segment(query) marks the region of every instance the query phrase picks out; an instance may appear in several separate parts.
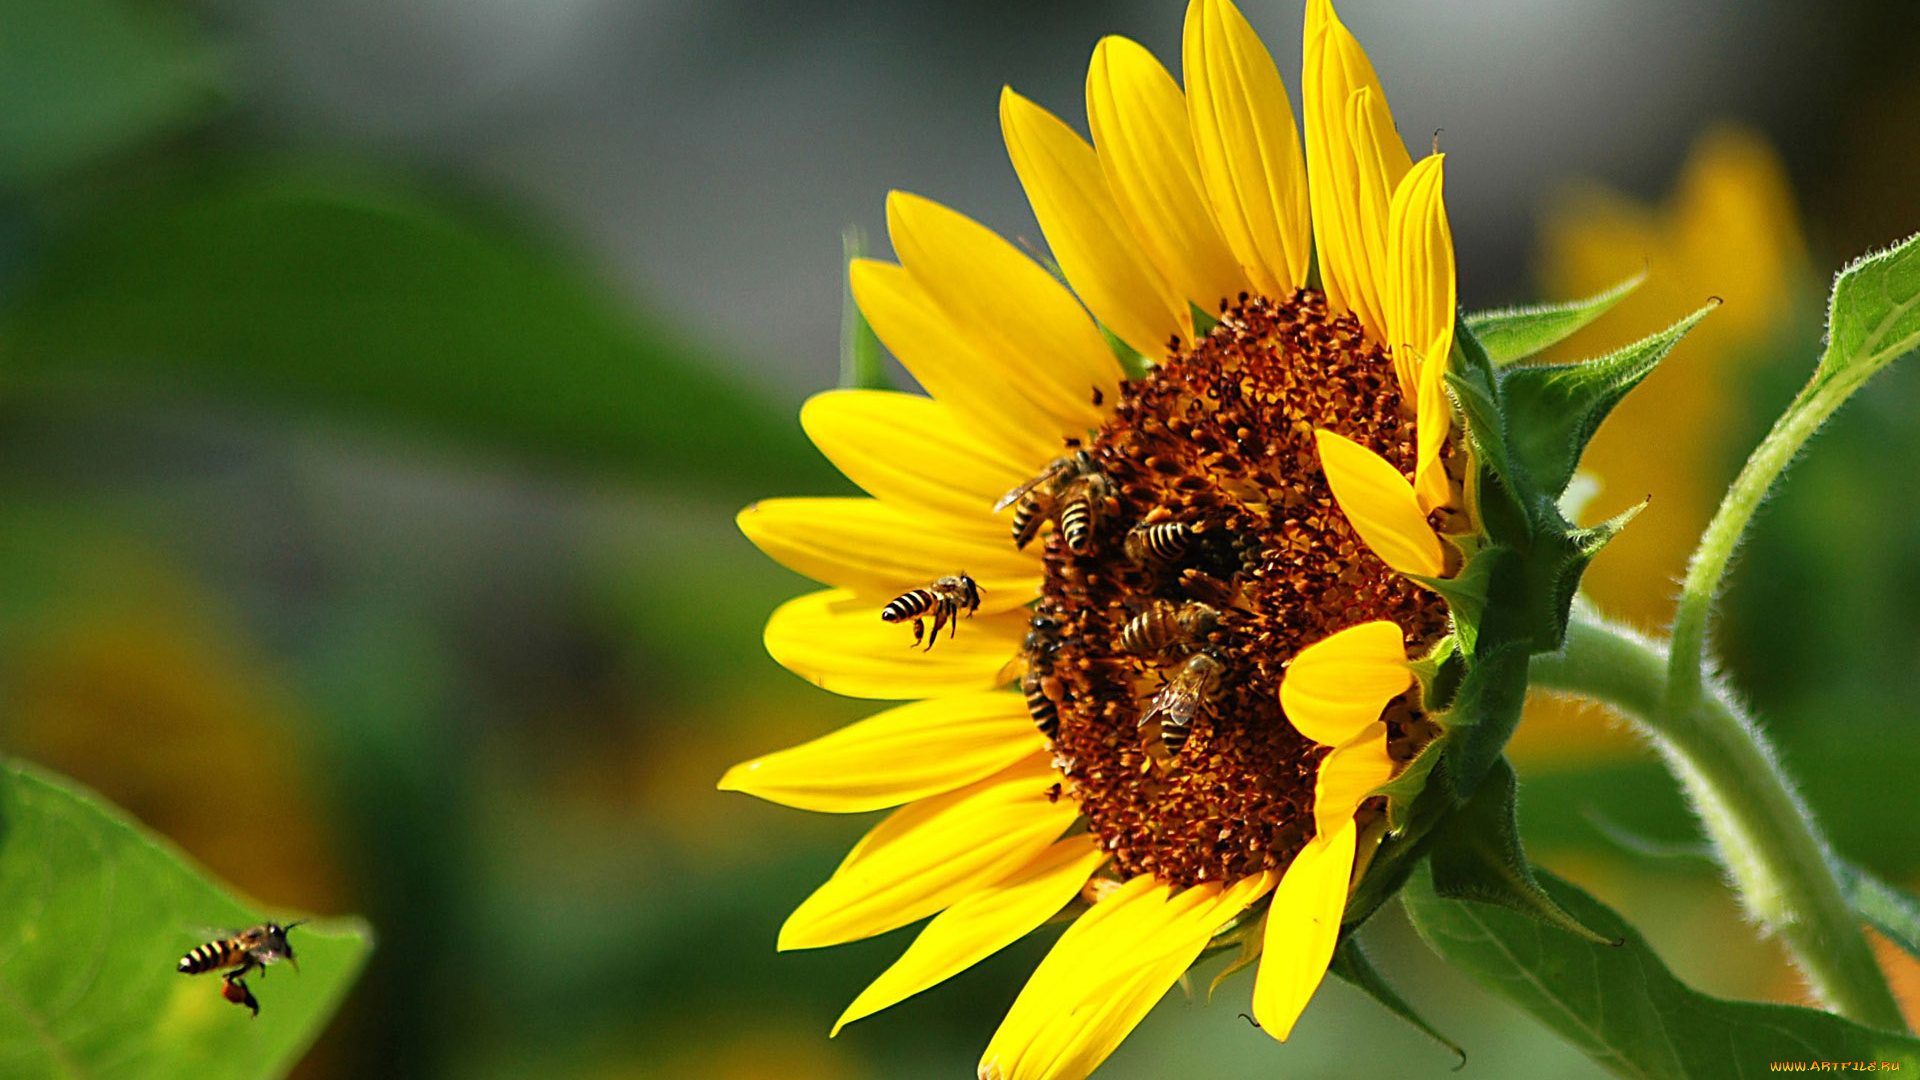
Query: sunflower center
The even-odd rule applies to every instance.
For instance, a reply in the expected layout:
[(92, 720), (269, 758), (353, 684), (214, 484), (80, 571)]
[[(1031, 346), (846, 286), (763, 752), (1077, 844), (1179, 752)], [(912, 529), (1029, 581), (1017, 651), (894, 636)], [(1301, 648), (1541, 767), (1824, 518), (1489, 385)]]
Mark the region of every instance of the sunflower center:
[[(1388, 569), (1360, 540), (1337, 505), (1321, 469), (1313, 431), (1325, 427), (1369, 447), (1411, 475), (1416, 434), (1386, 353), (1366, 339), (1352, 315), (1331, 316), (1321, 292), (1302, 291), (1283, 301), (1242, 297), (1205, 339), (1124, 387), (1112, 416), (1084, 447), (1107, 482), (1105, 506), (1094, 506), (1092, 539), (1076, 554), (1056, 531), (1046, 540), (1046, 579), (1027, 658), (1059, 715), (1053, 743), (1065, 784), (1119, 870), (1187, 885), (1284, 867), (1313, 835), (1312, 806), (1317, 766), (1328, 750), (1300, 735), (1286, 718), (1278, 695), (1284, 668), (1301, 649), (1339, 630), (1375, 619), (1393, 620), (1419, 649), (1445, 632), (1445, 604)], [(1405, 697), (1387, 709), (1390, 740), (1407, 745), (1417, 718)]]

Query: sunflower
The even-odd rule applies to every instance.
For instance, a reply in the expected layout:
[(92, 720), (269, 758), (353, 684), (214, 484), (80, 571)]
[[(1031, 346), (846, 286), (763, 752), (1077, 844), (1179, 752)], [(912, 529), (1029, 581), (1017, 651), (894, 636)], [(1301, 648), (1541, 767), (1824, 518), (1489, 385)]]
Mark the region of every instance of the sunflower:
[[(1060, 276), (961, 213), (907, 193), (889, 195), (886, 218), (898, 264), (855, 260), (852, 293), (877, 334), (927, 393), (837, 390), (809, 400), (801, 421), (818, 449), (872, 497), (763, 500), (740, 514), (739, 527), (769, 556), (831, 588), (783, 604), (766, 626), (766, 648), (786, 668), (840, 695), (913, 702), (728, 771), (719, 787), (825, 813), (893, 809), (783, 925), (780, 949), (842, 944), (932, 917), (906, 952), (850, 1005), (833, 1030), (945, 980), (1050, 921), (1072, 920), (1009, 1010), (979, 1065), (982, 1077), (1082, 1077), (1095, 1068), (1204, 952), (1235, 945), (1257, 965), (1252, 1016), (1283, 1041), (1330, 966), (1352, 893), (1393, 833), (1380, 792), (1442, 733), (1431, 672), (1457, 640), (1446, 585), (1479, 548), (1471, 449), (1458, 435), (1446, 384), (1456, 340), (1455, 262), (1442, 196), (1444, 155), (1411, 160), (1370, 61), (1325, 0), (1307, 3), (1300, 127), (1270, 53), (1228, 0), (1194, 0), (1185, 19), (1182, 86), (1138, 43), (1109, 37), (1095, 48), (1086, 86), (1090, 140), (1009, 88), (999, 102), (1004, 138)], [(964, 571), (981, 603), (928, 650), (876, 615), (897, 598)], [(1015, 491), (1015, 538), (995, 503)]]

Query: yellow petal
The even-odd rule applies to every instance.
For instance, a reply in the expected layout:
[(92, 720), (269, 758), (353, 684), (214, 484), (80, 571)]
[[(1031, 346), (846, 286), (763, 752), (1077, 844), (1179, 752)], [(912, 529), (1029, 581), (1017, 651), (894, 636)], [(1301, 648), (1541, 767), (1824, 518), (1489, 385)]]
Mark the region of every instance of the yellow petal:
[(1096, 46), (1086, 83), (1089, 124), (1102, 169), (1120, 210), (1159, 270), (1187, 299), (1210, 313), (1251, 284), (1221, 235), (1201, 179), (1184, 95), (1173, 79), (1145, 48), (1125, 38), (1107, 37)]
[(860, 841), (830, 879), (796, 909), (780, 930), (778, 947), (783, 950), (827, 946), (883, 933), (933, 914), (1002, 879), (1046, 851), (1079, 813), (1073, 800), (1048, 801), (1047, 789), (1059, 779), (1048, 754), (1040, 753), (990, 778), (949, 793), (921, 800), (893, 812)]
[(1319, 428), (1315, 433), (1321, 463), (1338, 505), (1362, 540), (1391, 568), (1402, 573), (1436, 577), (1444, 572), (1444, 557), (1440, 542), (1428, 523), (1410, 484), (1394, 466), (1369, 449), (1334, 432)]
[(1080, 1080), (1100, 1064), (1149, 1011), (1198, 956), (1215, 932), (1271, 887), (1272, 877), (1258, 874), (1223, 890), (1218, 884), (1196, 886), (1176, 893), (1167, 885), (1140, 876), (1130, 880), (1070, 926), (1031, 977), (991, 1041), (980, 1065), (980, 1075), (1012, 1080)]
[(994, 689), (1003, 683), (1002, 670), (1012, 661), (1029, 626), (1024, 610), (962, 619), (950, 639), (946, 630), (930, 651), (914, 647), (910, 627), (881, 621), (880, 610), (890, 598), (835, 589), (803, 595), (785, 603), (771, 614), (764, 632), (764, 645), (775, 660), (791, 671), (832, 692), (852, 697), (890, 699), (941, 697)]
[(1274, 893), (1267, 916), (1262, 956), (1253, 993), (1253, 1014), (1264, 1032), (1283, 1042), (1324, 977), (1338, 940), (1356, 848), (1356, 828), (1350, 819), (1332, 834), (1318, 834), (1295, 858)]
[(822, 812), (855, 813), (887, 808), (947, 792), (978, 781), (1046, 749), (1021, 696), (993, 691), (922, 701), (891, 709), (811, 741), (733, 766), (719, 782), (719, 789), (739, 791), (791, 807)]
[(849, 266), (849, 283), (856, 302), (881, 341), (932, 397), (946, 407), (956, 428), (991, 449), (997, 456), (1037, 467), (1060, 453), (1064, 436), (1084, 434), (1084, 418), (1076, 407), (1063, 416), (1052, 409), (1057, 396), (1052, 390), (1036, 396), (1009, 368), (1014, 357), (983, 349), (970, 334), (962, 331), (917, 280), (901, 266), (858, 258)]
[(1323, 286), (1335, 311), (1352, 309), (1365, 327), (1379, 338), (1385, 333), (1379, 278), (1384, 271), (1385, 239), (1391, 195), (1412, 161), (1393, 126), (1386, 96), (1362, 48), (1336, 17), (1329, 0), (1309, 0), (1306, 11), (1302, 82), (1303, 116), (1312, 217)]
[(959, 973), (1033, 931), (1072, 901), (1089, 877), (1107, 858), (1088, 833), (1061, 840), (1003, 880), (972, 894), (933, 918), (901, 957), (858, 996), (834, 1024), (832, 1036), (847, 1024), (893, 1005)]
[(967, 530), (991, 527), (1005, 534), (1006, 522), (990, 513), (994, 502), (1010, 488), (1036, 474), (1050, 456), (1031, 464), (1005, 457), (965, 432), (952, 409), (933, 399), (890, 391), (836, 390), (814, 395), (801, 409), (800, 423), (817, 448), (847, 477), (869, 493), (893, 506), (928, 510)]
[(1433, 154), (1414, 166), (1394, 192), (1388, 240), (1388, 329), (1396, 367), (1403, 385), (1417, 387), (1417, 462), (1415, 484), (1423, 510), (1432, 510), (1448, 501), (1448, 483), (1439, 455), (1450, 425), (1450, 407), (1444, 392), (1444, 376), (1452, 344), (1457, 300), (1454, 250), (1442, 195), (1444, 154)]
[(1350, 825), (1359, 805), (1374, 790), (1392, 779), (1395, 765), (1387, 750), (1385, 722), (1374, 721), (1348, 742), (1336, 748), (1322, 760), (1317, 772), (1314, 800), (1317, 833), (1329, 834), (1346, 825)]
[(1188, 6), (1184, 36), (1183, 69), (1190, 122), (1202, 181), (1224, 239), (1259, 293), (1281, 299), (1305, 284), (1311, 247), (1311, 227), (1305, 162), (1287, 92), (1272, 57), (1231, 0), (1196, 0)]
[(1096, 395), (1111, 407), (1122, 376), (1118, 362), (1095, 323), (1068, 290), (1036, 262), (980, 224), (955, 211), (925, 199), (896, 190), (887, 199), (889, 233), (901, 263), (949, 320), (954, 333), (974, 350), (984, 366), (976, 374), (981, 379), (1003, 379), (1054, 415), (1064, 433), (1079, 434), (1101, 423), (1106, 409), (1093, 404)]
[(1379, 719), (1387, 703), (1412, 686), (1413, 676), (1408, 664), (1402, 629), (1390, 620), (1375, 620), (1342, 630), (1305, 647), (1291, 662), (1284, 673), (1280, 694), (1282, 708), (1296, 729), (1315, 742), (1334, 747), (1345, 746)]
[(743, 534), (765, 553), (787, 567), (825, 584), (867, 594), (896, 595), (960, 571), (972, 577), (981, 589), (982, 613), (995, 613), (1019, 608), (1036, 598), (1042, 568), (1036, 553), (1017, 551), (1009, 541), (1004, 523), (986, 518), (970, 529), (876, 500), (861, 498), (787, 498), (763, 500), (741, 511), (736, 520)]
[(1097, 320), (1141, 355), (1154, 360), (1165, 355), (1170, 337), (1192, 340), (1190, 307), (1149, 260), (1125, 222), (1109, 190), (1095, 151), (1060, 119), (1008, 88), (1003, 88), (1000, 112), (1002, 131), (1013, 164), (1049, 246), (1068, 282)]

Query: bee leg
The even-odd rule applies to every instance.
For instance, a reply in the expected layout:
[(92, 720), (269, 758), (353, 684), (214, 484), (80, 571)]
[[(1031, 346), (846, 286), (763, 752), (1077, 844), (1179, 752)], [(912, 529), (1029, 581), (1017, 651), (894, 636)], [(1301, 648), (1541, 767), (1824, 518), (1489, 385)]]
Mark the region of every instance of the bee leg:
[(934, 607), (933, 614), (934, 623), (925, 648), (929, 651), (937, 639), (938, 634), (948, 621), (949, 605), (943, 601)]
[(912, 645), (909, 647), (915, 647), (920, 645), (924, 635), (925, 626), (923, 618), (915, 618), (913, 622), (914, 638)]
[(230, 973), (223, 978), (222, 996), (230, 1002), (248, 1007), (253, 1018), (257, 1018), (260, 1006), (242, 979), (235, 974)]

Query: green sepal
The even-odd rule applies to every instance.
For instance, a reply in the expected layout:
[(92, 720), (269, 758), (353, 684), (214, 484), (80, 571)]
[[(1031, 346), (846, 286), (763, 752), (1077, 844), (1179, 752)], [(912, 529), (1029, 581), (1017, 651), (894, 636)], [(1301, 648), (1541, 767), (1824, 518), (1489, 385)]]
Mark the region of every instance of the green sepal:
[(1518, 307), (1467, 314), (1463, 320), (1485, 349), (1492, 364), (1499, 366), (1529, 358), (1562, 341), (1590, 323), (1634, 291), (1646, 280), (1648, 273), (1644, 270), (1615, 286), (1588, 298), (1561, 303)]
[(1388, 1010), (1409, 1023), (1457, 1055), (1459, 1060), (1454, 1068), (1456, 1072), (1465, 1066), (1468, 1056), (1462, 1047), (1439, 1031), (1416, 1012), (1372, 965), (1355, 935), (1349, 934), (1337, 946), (1329, 967), (1330, 972), (1365, 993)]
[(1441, 596), (1446, 601), (1453, 619), (1453, 628), (1462, 651), (1469, 654), (1474, 650), (1481, 619), (1487, 604), (1490, 575), (1504, 548), (1491, 546), (1481, 548), (1466, 560), (1457, 574), (1449, 578), (1430, 577), (1411, 574), (1405, 575)]
[(1510, 472), (1507, 438), (1499, 402), (1499, 389), (1497, 375), (1476, 339), (1457, 324), (1454, 350), (1443, 381), (1464, 422), (1466, 440), (1478, 459), (1502, 476)]
[(1386, 798), (1388, 830), (1393, 834), (1403, 833), (1410, 827), (1415, 809), (1431, 778), (1436, 765), (1443, 759), (1449, 735), (1444, 733), (1428, 743), (1398, 775), (1371, 793)]
[(1480, 651), (1467, 666), (1460, 688), (1446, 711), (1435, 718), (1453, 736), (1446, 751), (1452, 785), (1460, 798), (1471, 799), (1482, 781), (1502, 760), (1502, 751), (1519, 722), (1526, 695), (1529, 650), (1525, 641), (1510, 640), (1490, 649), (1484, 640)]
[(1598, 944), (1620, 944), (1580, 923), (1546, 893), (1536, 878), (1526, 858), (1519, 836), (1516, 814), (1517, 778), (1502, 754), (1496, 758), (1476, 793), (1438, 830), (1430, 852), (1434, 891), (1441, 897), (1494, 904), (1514, 910), (1541, 923)]
[(1409, 661), (1408, 666), (1420, 687), (1423, 711), (1436, 712), (1446, 707), (1457, 687), (1461, 665), (1462, 646), (1457, 634), (1448, 634), (1433, 646), (1425, 656), (1418, 660)]
[(1645, 378), (1699, 320), (1720, 303), (1716, 299), (1670, 327), (1605, 356), (1573, 364), (1513, 366), (1500, 371), (1498, 393), (1512, 465), (1524, 471), (1531, 491), (1556, 498), (1567, 486), (1590, 439), (1616, 404)]
[(1595, 556), (1648, 505), (1650, 500), (1642, 500), (1611, 518), (1592, 527), (1569, 529), (1555, 535), (1557, 565), (1546, 559), (1537, 560), (1550, 571), (1548, 608), (1542, 613), (1543, 623), (1536, 631), (1536, 653), (1558, 650), (1564, 642), (1571, 607), (1584, 572)]
[(1124, 378), (1128, 381), (1136, 381), (1144, 377), (1153, 366), (1144, 355), (1134, 349), (1106, 327), (1101, 326), (1100, 330), (1109, 348), (1122, 368)]
[[(1407, 883), (1416, 867), (1425, 859), (1430, 842), (1439, 826), (1455, 812), (1460, 802), (1448, 777), (1449, 766), (1445, 751), (1417, 756), (1404, 775), (1417, 767), (1423, 782), (1408, 781), (1401, 790), (1388, 794), (1388, 827), (1359, 881), (1354, 885), (1342, 920), (1343, 934), (1351, 933), (1365, 922)], [(1443, 744), (1448, 736), (1444, 733), (1435, 740), (1435, 745)], [(1396, 814), (1394, 794), (1400, 795), (1400, 809)]]

